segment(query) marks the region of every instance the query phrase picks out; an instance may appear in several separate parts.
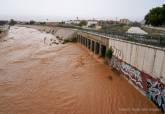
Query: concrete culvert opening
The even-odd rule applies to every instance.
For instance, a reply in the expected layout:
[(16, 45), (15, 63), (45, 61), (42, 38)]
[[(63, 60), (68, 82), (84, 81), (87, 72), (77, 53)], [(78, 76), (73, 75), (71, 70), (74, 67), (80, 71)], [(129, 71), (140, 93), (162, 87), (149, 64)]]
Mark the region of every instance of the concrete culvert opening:
[(105, 57), (106, 50), (106, 46), (102, 45), (101, 46), (101, 56), (104, 57)]
[(96, 49), (95, 53), (98, 54), (99, 54), (99, 49), (100, 45), (97, 41), (96, 45)]
[(90, 49), (91, 42), (92, 41), (88, 39), (88, 49)]
[(92, 52), (94, 52), (94, 41), (92, 41)]

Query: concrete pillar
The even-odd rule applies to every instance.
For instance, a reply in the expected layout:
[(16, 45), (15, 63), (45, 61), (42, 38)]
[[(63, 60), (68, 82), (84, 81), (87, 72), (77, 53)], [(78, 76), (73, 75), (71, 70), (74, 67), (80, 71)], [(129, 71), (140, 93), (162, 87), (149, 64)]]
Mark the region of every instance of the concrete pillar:
[(97, 46), (96, 42), (94, 42), (94, 52), (96, 55), (96, 46)]
[(88, 39), (88, 49), (90, 49), (90, 39)]
[(105, 57), (105, 54), (107, 49), (105, 45), (101, 45), (101, 56)]
[(86, 39), (86, 46), (88, 49), (88, 39)]
[(81, 35), (81, 44), (83, 44), (83, 39)]
[(79, 42), (79, 35), (77, 35), (77, 42)]
[(99, 54), (101, 57), (101, 52), (102, 48), (101, 50), (101, 44), (99, 44)]
[(92, 40), (90, 40), (90, 49), (92, 52)]
[(84, 37), (82, 37), (82, 43), (84, 46)]
[(95, 43), (96, 42), (92, 41), (92, 52), (96, 51), (95, 50)]
[(79, 35), (79, 43), (81, 43), (81, 37)]
[(86, 37), (86, 46), (88, 49), (88, 39)]
[(79, 42), (79, 35), (77, 35), (77, 42)]
[(96, 42), (96, 48), (95, 53), (98, 54), (99, 54), (99, 44), (100, 43)]
[(85, 38), (85, 47), (87, 47), (87, 38)]

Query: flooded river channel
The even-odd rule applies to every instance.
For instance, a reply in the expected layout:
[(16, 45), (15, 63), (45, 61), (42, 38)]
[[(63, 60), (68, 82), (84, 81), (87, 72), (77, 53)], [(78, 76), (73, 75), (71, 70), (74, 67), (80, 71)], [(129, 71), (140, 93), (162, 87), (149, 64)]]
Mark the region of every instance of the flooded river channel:
[(74, 44), (70, 43), (66, 44), (51, 44), (50, 42), (51, 40), (55, 41), (57, 40), (54, 35), (47, 33), (41, 32), (33, 28), (19, 27), (13, 26), (10, 30), (8, 36), (0, 42), (0, 114), (161, 114), (158, 108), (150, 101), (144, 96), (140, 93), (130, 84), (118, 73), (113, 71), (101, 60), (90, 52), (84, 47), (79, 44)]

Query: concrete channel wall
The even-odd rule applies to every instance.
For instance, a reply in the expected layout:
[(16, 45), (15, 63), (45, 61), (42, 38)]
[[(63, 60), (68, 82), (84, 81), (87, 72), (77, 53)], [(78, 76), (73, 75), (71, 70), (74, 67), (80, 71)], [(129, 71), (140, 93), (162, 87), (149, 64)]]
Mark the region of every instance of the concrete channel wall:
[(3, 30), (0, 34), (0, 39), (4, 37), (8, 34), (8, 30), (4, 31)]
[(165, 51), (163, 49), (151, 47), (149, 46), (141, 45), (134, 43), (125, 42), (117, 40), (109, 39), (109, 47), (112, 47), (114, 51), (114, 56), (115, 56), (119, 59), (123, 59), (121, 60), (129, 64), (134, 67), (135, 67), (141, 71), (142, 71), (148, 74), (154, 78), (158, 78), (163, 82), (165, 83)]
[(126, 75), (123, 75), (138, 89), (151, 100), (160, 108), (164, 111), (165, 111), (165, 63), (165, 50), (162, 48), (154, 47), (136, 43), (131, 43), (133, 42), (119, 40), (111, 38), (109, 40), (109, 46), (110, 48), (111, 46), (114, 51), (113, 56), (109, 61), (110, 65), (122, 73)]
[(114, 51), (112, 58), (107, 58), (109, 65), (117, 70), (122, 73), (125, 78), (136, 88), (144, 95), (148, 97), (151, 100), (164, 112), (165, 112), (165, 49), (146, 45), (128, 41), (124, 40), (120, 40), (115, 38), (103, 36), (102, 35), (86, 32), (78, 32), (77, 35), (78, 42), (82, 44), (94, 52), (96, 51), (97, 52), (97, 49), (101, 51), (98, 53), (94, 53), (97, 54), (101, 53), (105, 55), (102, 46), (104, 46), (106, 50), (111, 47)]
[(5, 26), (0, 26), (0, 32), (1, 30), (0, 34), (0, 38), (1, 38), (7, 35), (8, 32), (10, 28), (8, 25), (3, 25)]

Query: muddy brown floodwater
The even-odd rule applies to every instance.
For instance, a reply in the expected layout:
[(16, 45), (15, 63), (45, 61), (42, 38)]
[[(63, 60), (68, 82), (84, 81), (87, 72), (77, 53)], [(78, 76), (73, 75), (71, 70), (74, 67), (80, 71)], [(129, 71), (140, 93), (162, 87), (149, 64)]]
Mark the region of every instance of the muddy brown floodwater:
[[(97, 59), (85, 48), (78, 44), (69, 44), (49, 45), (49, 40), (55, 36), (46, 33), (42, 33), (37, 30), (31, 28), (19, 27), (12, 27), (10, 31), (8, 36), (4, 42), (0, 42), (0, 114), (161, 114), (161, 113), (152, 102), (142, 95), (123, 78), (119, 74), (114, 72), (107, 66), (102, 62)], [(45, 38), (47, 38), (45, 44), (44, 42)]]

